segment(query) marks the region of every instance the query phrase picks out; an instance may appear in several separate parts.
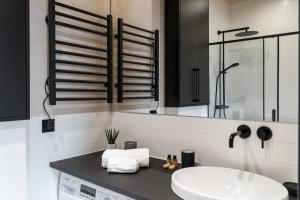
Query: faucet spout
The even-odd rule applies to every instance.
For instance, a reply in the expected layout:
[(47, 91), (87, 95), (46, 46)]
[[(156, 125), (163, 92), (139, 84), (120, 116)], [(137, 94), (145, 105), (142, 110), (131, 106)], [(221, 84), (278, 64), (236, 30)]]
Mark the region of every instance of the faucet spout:
[(238, 136), (243, 139), (246, 139), (250, 137), (251, 135), (251, 129), (246, 125), (242, 125), (238, 127), (237, 132), (235, 132), (230, 135), (229, 142), (229, 148), (233, 148), (234, 146), (234, 140), (236, 136)]
[(240, 133), (242, 132), (238, 131), (236, 132), (235, 132), (230, 135), (229, 142), (229, 148), (233, 148), (234, 146), (234, 140), (236, 136), (240, 136), (242, 134)]

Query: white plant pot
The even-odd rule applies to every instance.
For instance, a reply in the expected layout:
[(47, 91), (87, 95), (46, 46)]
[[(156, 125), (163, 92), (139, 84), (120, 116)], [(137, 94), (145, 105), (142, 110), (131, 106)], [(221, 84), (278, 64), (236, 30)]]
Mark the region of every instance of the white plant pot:
[(106, 147), (106, 149), (117, 149), (117, 144), (107, 144)]

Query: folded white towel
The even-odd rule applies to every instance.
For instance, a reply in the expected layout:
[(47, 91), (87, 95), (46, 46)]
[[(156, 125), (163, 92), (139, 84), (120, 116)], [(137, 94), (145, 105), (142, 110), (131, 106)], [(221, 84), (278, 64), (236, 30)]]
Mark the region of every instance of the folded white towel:
[(139, 166), (137, 161), (135, 159), (127, 158), (110, 158), (108, 161), (107, 172), (110, 173), (135, 173), (139, 170)]
[(108, 164), (108, 160), (112, 158), (118, 158), (135, 159), (138, 163), (139, 167), (149, 167), (149, 149), (143, 148), (142, 149), (138, 149), (122, 150), (107, 150), (103, 153), (102, 158), (102, 166), (103, 168), (107, 168)]

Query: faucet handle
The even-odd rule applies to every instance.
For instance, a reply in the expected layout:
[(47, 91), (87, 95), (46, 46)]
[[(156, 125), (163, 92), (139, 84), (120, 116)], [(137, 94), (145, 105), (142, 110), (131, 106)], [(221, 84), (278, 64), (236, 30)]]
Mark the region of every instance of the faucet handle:
[(271, 139), (272, 137), (272, 132), (270, 128), (263, 126), (264, 127), (260, 127), (257, 131), (257, 135), (260, 140), (261, 138), (262, 144), (262, 149), (264, 149), (265, 145), (264, 146), (265, 142), (266, 141), (267, 141)]

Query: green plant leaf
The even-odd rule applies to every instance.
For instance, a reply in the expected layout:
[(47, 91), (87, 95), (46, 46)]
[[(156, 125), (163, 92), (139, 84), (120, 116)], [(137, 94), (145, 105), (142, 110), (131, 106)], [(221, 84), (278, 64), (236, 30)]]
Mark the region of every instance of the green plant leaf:
[(115, 144), (116, 141), (119, 135), (119, 130), (114, 129), (110, 128), (112, 129), (105, 129), (106, 139), (107, 137), (108, 144)]

